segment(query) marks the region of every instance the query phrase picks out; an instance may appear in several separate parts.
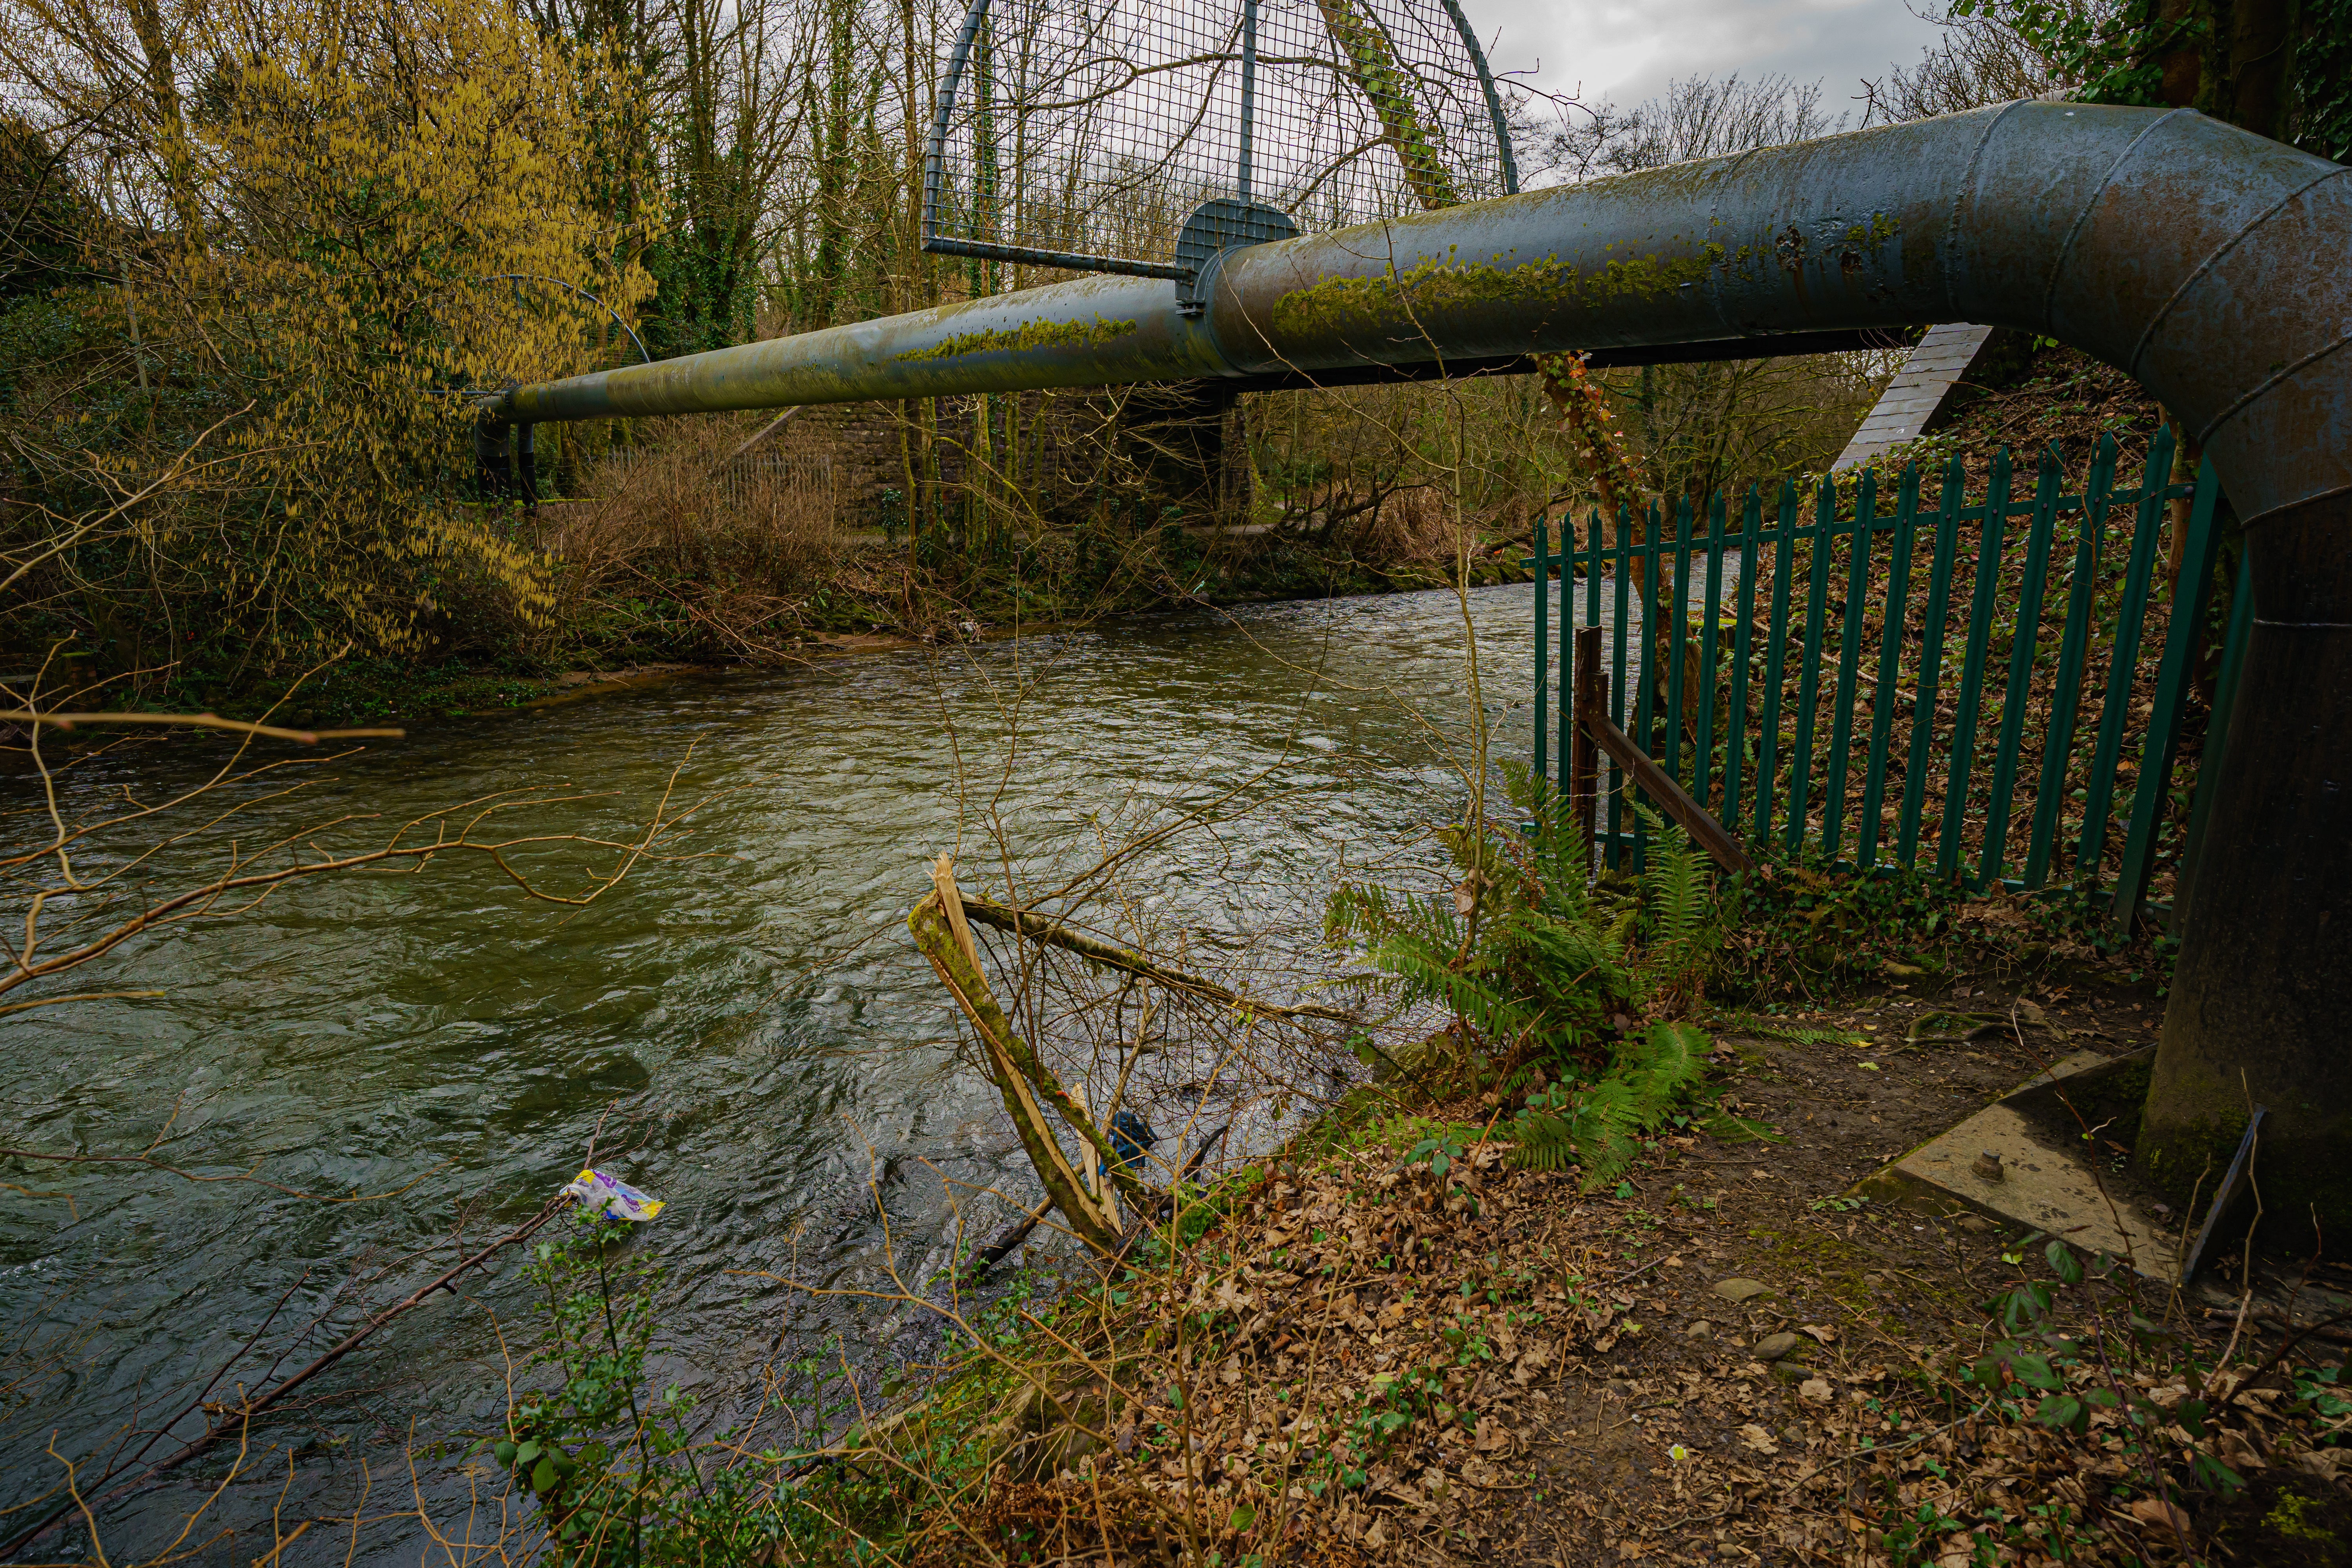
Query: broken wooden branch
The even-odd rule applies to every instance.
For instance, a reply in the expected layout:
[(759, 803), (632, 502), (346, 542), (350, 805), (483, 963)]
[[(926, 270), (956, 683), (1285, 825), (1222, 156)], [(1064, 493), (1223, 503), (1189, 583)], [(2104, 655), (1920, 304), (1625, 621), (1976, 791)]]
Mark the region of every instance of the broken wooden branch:
[(346, 1356), (386, 1324), (446, 1289), (455, 1295), (457, 1277), (482, 1264), (499, 1251), (525, 1241), (572, 1200), (561, 1194), (545, 1204), (530, 1219), (458, 1261), (440, 1276), (405, 1298), (373, 1314), (322, 1354), (258, 1398), (247, 1400), (224, 1414), (215, 1424), (179, 1451), (156, 1464), (154, 1474), (174, 1469), (236, 1431), (297, 1388)]
[(1086, 1184), (1063, 1153), (1039, 1104), (1042, 1098), (1090, 1145), (1113, 1182), (1132, 1205), (1148, 1203), (1153, 1193), (1124, 1165), (1105, 1134), (1075, 1101), (1031, 1047), (1013, 1029), (988, 989), (953, 876), (951, 858), (942, 854), (933, 869), (934, 891), (917, 905), (908, 917), (909, 930), (982, 1041), (1009, 1116), (1053, 1204), (1087, 1244), (1106, 1253), (1118, 1244), (1118, 1231), (1104, 1205), (1090, 1195)]
[(908, 923), (918, 943), (982, 1041), (991, 1072), (1023, 1146), (1055, 1207), (1060, 1209), (1075, 1233), (1092, 1246), (1108, 1247), (1117, 1238), (1108, 1233), (1107, 1218), (1087, 1194), (1075, 1169), (1062, 1153), (1024, 1076), (1014, 1067), (1005, 1042), (1012, 1031), (974, 965), (959, 948), (935, 898), (926, 897), (910, 914)]
[(1231, 1006), (1275, 1017), (1312, 1018), (1352, 1026), (1360, 1020), (1342, 1010), (1309, 1005), (1287, 1006), (1248, 998), (1226, 987), (1160, 963), (1141, 953), (1078, 932), (1029, 910), (1018, 910), (984, 900), (963, 896), (961, 911), (971, 919), (1022, 937), (1067, 950), (1091, 962)]

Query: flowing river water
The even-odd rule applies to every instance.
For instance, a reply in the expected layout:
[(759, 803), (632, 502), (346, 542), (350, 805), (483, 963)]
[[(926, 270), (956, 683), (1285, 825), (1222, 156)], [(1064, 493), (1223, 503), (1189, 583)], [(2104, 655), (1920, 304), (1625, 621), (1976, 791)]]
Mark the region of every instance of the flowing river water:
[[(642, 1239), (672, 1271), (658, 1371), (721, 1411), (757, 1389), (761, 1367), (826, 1346), (869, 1364), (907, 1332), (907, 1309), (806, 1297), (771, 1277), (872, 1284), (890, 1251), (913, 1278), (938, 1268), (954, 1223), (946, 1193), (1034, 1190), (992, 1087), (955, 1056), (953, 1016), (903, 923), (940, 850), (958, 848), (968, 883), (991, 881), (1002, 850), (1039, 886), (1124, 836), (1212, 807), (1216, 821), (1171, 835), (1130, 867), (1124, 886), (1151, 921), (1211, 950), (1273, 945), (1314, 964), (1322, 898), (1343, 866), (1431, 855), (1422, 831), (1462, 805), (1456, 749), (1471, 728), (1460, 605), (1444, 591), (1186, 614), (958, 649), (875, 653), (800, 671), (681, 679), (621, 695), (436, 726), (319, 768), (319, 783), (288, 799), (246, 785), (248, 843), (352, 811), (380, 815), (331, 837), (355, 845), (391, 822), (504, 790), (601, 797), (533, 809), (532, 827), (625, 833), (678, 770), (677, 800), (709, 798), (681, 858), (648, 860), (585, 910), (526, 900), (493, 866), (457, 861), (304, 882), (243, 913), (184, 926), (122, 949), (75, 988), (161, 990), (162, 997), (80, 1003), (3, 1022), (10, 1083), (0, 1139), (31, 1148), (135, 1154), (169, 1131), (155, 1156), (197, 1176), (252, 1173), (310, 1194), (400, 1194), (334, 1205), (247, 1182), (194, 1182), (134, 1166), (0, 1166), (0, 1299), (8, 1337), (0, 1402), (0, 1508), (53, 1489), (61, 1469), (178, 1412), (250, 1340), (257, 1348), (211, 1397), (302, 1364), (362, 1317), (446, 1268), (458, 1231), (477, 1245), (519, 1223), (576, 1172), (602, 1123), (605, 1164), (669, 1204)], [(511, 1258), (495, 1272), (403, 1318), (314, 1384), (319, 1399), (268, 1426), (269, 1454), (210, 1506), (201, 1529), (260, 1524), (217, 1554), (258, 1556), (272, 1510), (288, 1518), (453, 1503), (464, 1488), (453, 1458), (408, 1468), (410, 1444), (496, 1426), (532, 1301)], [(1530, 588), (1470, 595), (1495, 752), (1526, 753)], [(225, 1455), (100, 1512), (111, 1555), (160, 1546), (224, 1468)], [(68, 816), (113, 787), (165, 788), (137, 754), (64, 775)], [(1239, 1093), (1234, 1155), (1265, 1147), (1313, 1103)], [(330, 1556), (414, 1560), (414, 1517), (341, 1535)], [(37, 1558), (89, 1555), (86, 1528), (49, 1538)], [(538, 863), (544, 875), (614, 858), (559, 848)]]

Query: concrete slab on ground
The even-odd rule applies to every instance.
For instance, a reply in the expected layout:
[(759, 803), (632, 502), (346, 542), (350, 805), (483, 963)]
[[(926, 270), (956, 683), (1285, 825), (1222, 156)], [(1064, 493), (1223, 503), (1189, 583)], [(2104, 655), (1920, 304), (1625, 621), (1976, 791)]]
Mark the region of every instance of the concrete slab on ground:
[(2113, 1059), (2086, 1050), (2058, 1061), (2011, 1093), (1894, 1162), (1859, 1184), (1857, 1190), (1885, 1199), (1949, 1210), (1957, 1205), (2011, 1226), (2063, 1239), (2084, 1255), (2104, 1252), (2126, 1260), (2138, 1273), (2156, 1279), (2178, 1278), (2179, 1237), (2175, 1220), (2152, 1209), (2149, 1200), (2083, 1131), (2104, 1120), (2090, 1102), (2106, 1099), (2116, 1079), (2146, 1073), (2145, 1052)]

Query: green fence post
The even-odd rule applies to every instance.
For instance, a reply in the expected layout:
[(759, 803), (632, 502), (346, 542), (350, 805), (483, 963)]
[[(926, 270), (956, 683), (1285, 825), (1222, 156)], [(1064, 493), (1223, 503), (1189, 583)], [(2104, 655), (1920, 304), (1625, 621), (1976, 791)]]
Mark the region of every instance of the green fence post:
[(2252, 577), (2242, 557), (2237, 573), (2223, 654), (2217, 675), (2213, 705), (2199, 761), (2195, 793), (2179, 866), (2176, 875), (2170, 929), (2176, 936), (2183, 931), (2196, 874), (2206, 849), (2205, 826), (2218, 792), (2219, 761), (2228, 743), (2228, 728), (2253, 619)]
[(2200, 467), (2184, 554), (2138, 774), (2136, 778), (2128, 834), (2115, 896), (2114, 917), (2119, 931), (2128, 935), (2153, 870), (2155, 843), (2159, 832), (2181, 717), (2190, 692), (2189, 666), (2202, 626), (2221, 533), (2213, 520), (2220, 489), (2210, 457)]
[(1573, 731), (1573, 643), (1576, 627), (1575, 584), (1576, 541), (1571, 512), (1563, 511), (1560, 526), (1559, 550), (1554, 558), (1559, 563), (1560, 574), (1559, 627), (1555, 668), (1559, 673), (1554, 707), (1556, 761), (1553, 775), (1559, 789), (1564, 793), (1570, 778), (1570, 746)]
[(1957, 454), (1947, 464), (1939, 500), (1937, 531), (1932, 560), (1920, 665), (1915, 684), (1909, 752), (1896, 857), (1897, 864), (1908, 869), (1916, 863), (1948, 618), (1949, 586), (1957, 549), (1958, 522), (1965, 505), (1965, 467)]
[(2035, 500), (2029, 528), (2027, 557), (2013, 637), (1986, 825), (1984, 849), (1976, 887), (1981, 891), (1997, 889), (2004, 879), (2005, 854), (2022, 729), (2029, 700), (2054, 521), (2063, 482), (2063, 463), (2053, 442), (2039, 456)]
[(1755, 601), (1755, 567), (1759, 557), (1760, 499), (1756, 487), (1751, 483), (1744, 499), (1739, 552), (1739, 605), (1735, 631), (1728, 735), (1727, 741), (1722, 819), (1728, 830), (1737, 836), (1747, 741), (1747, 709)]
[(1919, 482), (1916, 461), (1906, 464), (1900, 479), (1889, 580), (1882, 611), (1881, 648), (1869, 741), (1867, 771), (1854, 864), (1866, 875), (1877, 868), (1885, 771), (1887, 766), (1895, 694), (1907, 625), (1907, 597)]
[(1675, 552), (1667, 665), (1668, 680), (1666, 733), (1657, 758), (1667, 776), (1682, 783), (1680, 769), (1685, 682), (1688, 667), (1688, 594), (1694, 510), (1689, 497), (1680, 497), (1675, 510)]
[[(1549, 699), (1547, 662), (1549, 649), (1548, 616), (1549, 585), (1547, 529), (1540, 516), (1533, 524), (1534, 556), (1524, 563), (1534, 568), (1534, 668), (1533, 771), (1538, 781), (1548, 779), (1549, 752), (1546, 742)], [(1542, 800), (1542, 790), (1538, 790), (1538, 800)]]
[(1833, 708), (1827, 784), (1824, 795), (1823, 856), (1833, 866), (1842, 843), (1854, 703), (1861, 650), (1864, 639), (1872, 545), (1874, 535), (1877, 473), (1874, 468), (1865, 467), (1860, 476), (1851, 537), (1849, 580), (1840, 636), (1838, 680)]
[(2175, 439), (2168, 426), (2159, 428), (2150, 445), (2137, 506), (2134, 536), (2118, 610), (2112, 658), (2088, 781), (2083, 833), (2075, 861), (2076, 881), (2086, 889), (2097, 886), (2112, 811), (2113, 795), (2123, 738), (2128, 722), (2155, 554), (2165, 526)]
[[(1660, 589), (1665, 538), (1664, 521), (1657, 500), (1648, 503), (1643, 543), (1638, 549), (1644, 561), (1641, 597), (1643, 602), (1641, 653), (1635, 706), (1637, 746), (1654, 756), (1655, 691), (1661, 654), (1657, 647), (1660, 617), (1664, 613)], [(1631, 825), (1632, 867), (1637, 872), (1645, 868), (1648, 835), (1646, 822), (1637, 815)]]
[(1765, 700), (1759, 732), (1759, 755), (1756, 782), (1757, 800), (1754, 838), (1760, 847), (1771, 835), (1773, 799), (1778, 778), (1780, 726), (1784, 688), (1787, 634), (1794, 545), (1800, 502), (1794, 481), (1784, 478), (1778, 508), (1777, 560), (1766, 663)]
[(1717, 658), (1717, 650), (1719, 630), (1722, 557), (1725, 536), (1725, 505), (1720, 490), (1710, 497), (1704, 603), (1696, 687), (1699, 708), (1696, 717), (1692, 796), (1702, 807), (1711, 809), (1710, 792), (1713, 761)]
[[(1621, 501), (1616, 522), (1616, 547), (1615, 594), (1610, 699), (1612, 723), (1622, 731), (1628, 721), (1624, 676), (1629, 664), (1629, 596), (1631, 585), (1631, 526), (1628, 504)], [(1612, 762), (1612, 788), (1609, 797), (1609, 864), (1612, 868), (1621, 865), (1619, 838), (1623, 827), (1626, 774)]]
[(1957, 702), (1957, 721), (1950, 754), (1946, 808), (1938, 829), (1937, 876), (1947, 881), (1958, 876), (1975, 736), (1981, 705), (1983, 668), (1997, 592), (2011, 483), (2011, 456), (2004, 446), (1994, 456), (1983, 518), (1961, 685)]
[[(1599, 510), (1594, 508), (1589, 521), (1589, 543), (1585, 552), (1586, 615), (1583, 626), (1597, 626), (1603, 625), (1601, 586), (1602, 574), (1602, 534)], [(1568, 769), (1573, 733), (1574, 690), (1571, 683), (1562, 687), (1560, 700), (1563, 727), (1561, 741), (1561, 769)], [(1600, 788), (1600, 768), (1613, 765), (1604, 752), (1597, 758), (1593, 783), (1596, 789)], [(1563, 668), (1573, 668), (1573, 657), (1568, 644), (1563, 643)], [(1597, 853), (1599, 847), (1589, 843), (1586, 847), (1589, 858)], [(1596, 835), (1599, 817), (1595, 817)]]
[(1836, 519), (1834, 480), (1824, 475), (1816, 494), (1816, 526), (1810, 531), (1812, 551), (1800, 677), (1796, 734), (1792, 758), (1786, 850), (1792, 858), (1801, 852), (1805, 830), (1819, 685), (1819, 669), (1826, 610), (1826, 591)]
[(2081, 528), (2074, 560), (2068, 608), (2052, 702), (2023, 881), (2029, 889), (2041, 888), (2047, 880), (2062, 816), (2082, 687), (2106, 516), (2109, 506), (2117, 452), (2116, 439), (2110, 432), (2100, 438), (2084, 496)]

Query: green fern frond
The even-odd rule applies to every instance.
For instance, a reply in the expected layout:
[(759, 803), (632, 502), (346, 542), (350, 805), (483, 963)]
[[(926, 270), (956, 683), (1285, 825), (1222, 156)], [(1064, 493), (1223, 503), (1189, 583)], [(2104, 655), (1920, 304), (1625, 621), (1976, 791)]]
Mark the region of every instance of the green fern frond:
[(1656, 836), (1650, 847), (1641, 880), (1642, 900), (1648, 916), (1649, 939), (1643, 947), (1643, 963), (1651, 994), (1669, 996), (1686, 990), (1694, 992), (1718, 939), (1707, 859), (1681, 828), (1669, 826), (1650, 807), (1637, 803), (1634, 808)]
[(1591, 858), (1581, 826), (1567, 795), (1549, 779), (1535, 773), (1524, 764), (1507, 760), (1499, 764), (1510, 803), (1532, 820), (1533, 826), (1523, 841), (1535, 896), (1528, 901), (1556, 921), (1571, 921), (1585, 919), (1592, 906), (1589, 883)]
[(1735, 1032), (1811, 1046), (1829, 1045), (1852, 1046), (1872, 1043), (1853, 1033), (1813, 1028), (1786, 1026), (1759, 1020), (1739, 1019)]
[[(1573, 1157), (1583, 1168), (1586, 1190), (1615, 1177), (1639, 1152), (1639, 1139), (1661, 1126), (1703, 1079), (1705, 1058), (1712, 1045), (1703, 1032), (1686, 1024), (1666, 1023), (1622, 1044), (1608, 1076), (1572, 1093), (1565, 1110), (1530, 1108), (1516, 1122), (1512, 1163), (1528, 1169), (1559, 1170)], [(1545, 1099), (1546, 1108), (1557, 1104), (1560, 1090)]]
[(1576, 1159), (1577, 1144), (1573, 1128), (1559, 1116), (1538, 1112), (1522, 1116), (1512, 1130), (1515, 1142), (1510, 1160), (1517, 1168), (1550, 1173), (1563, 1170)]

